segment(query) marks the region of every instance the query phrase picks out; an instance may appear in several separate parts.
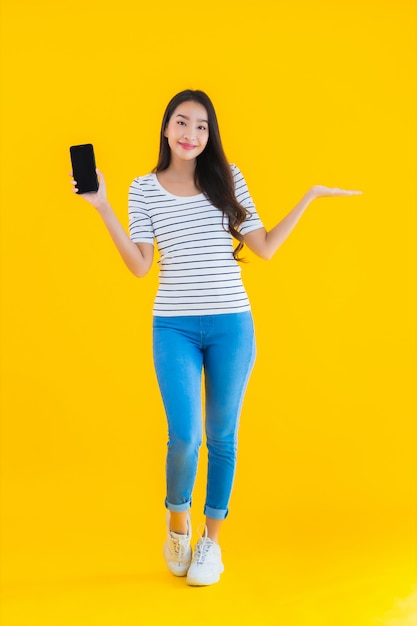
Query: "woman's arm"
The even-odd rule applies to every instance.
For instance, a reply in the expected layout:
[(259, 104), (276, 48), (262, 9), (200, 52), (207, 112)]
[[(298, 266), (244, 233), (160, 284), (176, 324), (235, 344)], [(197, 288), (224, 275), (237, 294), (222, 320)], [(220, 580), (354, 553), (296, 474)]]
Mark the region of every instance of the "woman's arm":
[(329, 188), (324, 186), (316, 185), (310, 189), (288, 215), (269, 231), (264, 228), (257, 229), (245, 235), (244, 240), (246, 245), (257, 255), (267, 260), (271, 259), (277, 250), (291, 233), (306, 209), (313, 200), (319, 197), (332, 196), (344, 196), (361, 194), (361, 191), (344, 190), (337, 188)]
[[(153, 261), (154, 245), (147, 243), (134, 243), (130, 238), (122, 226), (108, 201), (107, 202), (105, 180), (103, 174), (98, 170), (96, 171), (99, 176), (99, 188), (97, 192), (93, 192), (82, 194), (82, 197), (95, 207), (100, 215), (123, 260), (130, 271), (137, 277), (142, 277), (147, 274), (151, 267)], [(74, 192), (77, 192), (76, 181), (72, 181), (74, 188)]]

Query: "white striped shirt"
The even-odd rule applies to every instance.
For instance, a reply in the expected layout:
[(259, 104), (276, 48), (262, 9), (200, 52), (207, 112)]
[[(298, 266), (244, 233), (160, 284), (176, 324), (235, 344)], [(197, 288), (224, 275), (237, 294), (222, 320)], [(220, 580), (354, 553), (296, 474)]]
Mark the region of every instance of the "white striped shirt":
[[(240, 265), (233, 257), (234, 240), (227, 230), (227, 218), (223, 221), (222, 211), (212, 205), (203, 193), (188, 197), (182, 197), (171, 194), (161, 186), (155, 172), (135, 179), (129, 188), (129, 231), (131, 240), (136, 243), (142, 242), (153, 244), (155, 238), (160, 255), (159, 286), (154, 303), (153, 314), (157, 316), (208, 315), (249, 311), (250, 305), (247, 294), (242, 282)], [(231, 165), (235, 186), (236, 199), (253, 214), (240, 225), (240, 232), (244, 235), (263, 226), (257, 214), (245, 181), (237, 166)]]

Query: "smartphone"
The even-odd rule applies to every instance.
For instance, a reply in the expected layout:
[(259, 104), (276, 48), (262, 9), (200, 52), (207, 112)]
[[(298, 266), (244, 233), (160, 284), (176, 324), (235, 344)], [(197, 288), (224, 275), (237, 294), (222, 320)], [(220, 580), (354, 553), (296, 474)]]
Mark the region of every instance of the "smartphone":
[(74, 145), (70, 147), (70, 153), (72, 165), (73, 178), (77, 183), (78, 194), (81, 194), (89, 192), (97, 192), (99, 186), (96, 171), (96, 166), (93, 144), (83, 144), (81, 145)]

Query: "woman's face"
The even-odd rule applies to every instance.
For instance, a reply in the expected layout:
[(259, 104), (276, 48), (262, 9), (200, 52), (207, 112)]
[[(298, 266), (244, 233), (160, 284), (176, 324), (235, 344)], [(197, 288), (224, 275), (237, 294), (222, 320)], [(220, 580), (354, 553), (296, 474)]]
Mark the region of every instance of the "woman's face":
[(188, 101), (179, 105), (174, 111), (164, 131), (164, 136), (168, 139), (168, 143), (171, 150), (171, 159), (186, 161), (192, 160), (202, 153), (206, 146), (209, 138), (208, 117), (207, 112), (204, 106), (194, 101)]

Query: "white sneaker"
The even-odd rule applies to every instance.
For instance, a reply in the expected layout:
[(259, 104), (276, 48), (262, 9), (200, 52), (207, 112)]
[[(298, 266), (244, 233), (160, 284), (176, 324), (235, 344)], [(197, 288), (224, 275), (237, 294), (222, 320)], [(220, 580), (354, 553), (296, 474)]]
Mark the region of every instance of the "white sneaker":
[(221, 550), (219, 546), (207, 536), (207, 527), (205, 527), (204, 536), (202, 536), (196, 545), (191, 564), (188, 570), (187, 581), (187, 585), (198, 586), (210, 585), (219, 581), (220, 575), (224, 570), (224, 566), (221, 559)]
[(167, 538), (164, 544), (163, 553), (166, 564), (170, 572), (176, 576), (185, 576), (191, 563), (192, 553), (190, 542), (191, 540), (191, 529), (190, 518), (188, 518), (188, 533), (187, 535), (176, 533), (170, 530), (170, 514), (168, 510), (167, 515)]

